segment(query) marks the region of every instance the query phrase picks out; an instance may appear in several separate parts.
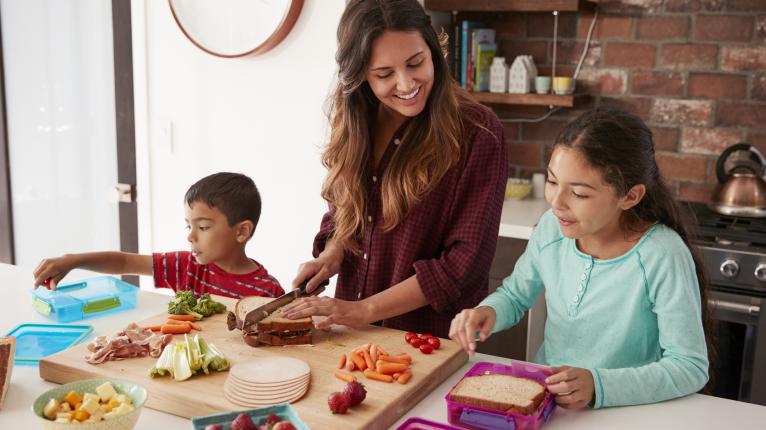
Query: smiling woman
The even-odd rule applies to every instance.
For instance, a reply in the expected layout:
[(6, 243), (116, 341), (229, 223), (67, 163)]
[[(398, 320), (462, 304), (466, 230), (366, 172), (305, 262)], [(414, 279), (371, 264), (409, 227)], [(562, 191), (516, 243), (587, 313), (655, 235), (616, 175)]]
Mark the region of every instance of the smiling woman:
[(314, 259), (301, 266), (293, 285), (308, 279), (308, 291), (337, 273), (336, 298), (308, 298), (286, 310), (288, 317), (327, 315), (320, 327), (335, 323), (356, 326), (377, 322), (384, 326), (446, 336), (450, 319), (462, 308), (474, 305), (488, 293), (488, 272), (495, 248), (507, 174), (506, 149), (503, 128), (494, 113), (478, 104), (451, 79), (445, 59), (446, 34), (437, 35), (421, 5), (415, 0), (354, 0), (349, 2), (338, 26), (338, 85), (332, 96), (330, 140), (322, 157), (328, 171), (321, 194), (330, 205), (314, 243)]

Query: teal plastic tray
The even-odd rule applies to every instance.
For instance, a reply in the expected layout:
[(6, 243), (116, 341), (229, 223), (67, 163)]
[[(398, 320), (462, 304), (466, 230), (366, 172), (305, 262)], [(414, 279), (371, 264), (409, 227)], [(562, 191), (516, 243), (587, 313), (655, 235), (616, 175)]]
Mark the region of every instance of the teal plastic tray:
[(260, 424), (268, 415), (273, 413), (279, 416), (283, 419), (289, 420), (297, 430), (311, 430), (299, 417), (293, 408), (288, 404), (282, 404), (273, 406), (255, 409), (226, 412), (217, 414), (192, 418), (192, 428), (195, 430), (204, 430), (206, 426), (217, 424), (221, 425), (224, 430), (228, 430), (232, 421), (241, 413), (245, 413), (251, 416), (256, 426)]
[(6, 336), (14, 336), (16, 340), (14, 363), (18, 365), (37, 365), (41, 359), (78, 344), (88, 338), (93, 331), (93, 327), (89, 325), (68, 325), (46, 324), (22, 324), (10, 331)]
[(60, 285), (55, 292), (39, 286), (33, 293), (33, 308), (40, 313), (59, 322), (69, 322), (96, 317), (124, 310), (135, 308), (136, 304), (138, 288), (117, 278), (110, 276), (101, 276), (83, 280), (78, 282)]

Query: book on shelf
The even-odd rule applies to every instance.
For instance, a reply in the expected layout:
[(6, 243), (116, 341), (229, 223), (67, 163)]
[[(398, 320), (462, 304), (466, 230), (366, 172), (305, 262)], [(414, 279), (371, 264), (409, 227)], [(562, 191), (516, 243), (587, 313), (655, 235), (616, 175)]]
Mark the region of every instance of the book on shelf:
[(463, 88), (467, 88), (468, 82), (469, 82), (467, 76), (469, 69), (470, 58), (469, 55), (470, 50), (469, 37), (469, 33), (472, 33), (471, 30), (482, 26), (485, 24), (475, 21), (465, 20), (460, 22), (461, 34), (460, 49), (459, 53), (460, 61), (460, 84)]
[(477, 44), (475, 67), (475, 74), (474, 78), (473, 91), (489, 91), (490, 71), (491, 64), (496, 52), (496, 44), (492, 42), (488, 42), (484, 41)]

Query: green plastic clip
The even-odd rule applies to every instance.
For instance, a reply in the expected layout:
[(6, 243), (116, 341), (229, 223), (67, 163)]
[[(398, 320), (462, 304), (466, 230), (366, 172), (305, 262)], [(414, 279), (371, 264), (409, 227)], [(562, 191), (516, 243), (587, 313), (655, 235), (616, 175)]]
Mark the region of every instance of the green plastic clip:
[(51, 305), (48, 303), (38, 298), (35, 298), (32, 305), (33, 309), (42, 314), (46, 316), (49, 316), (51, 312)]
[(121, 306), (119, 297), (112, 297), (108, 298), (83, 304), (83, 314), (89, 314), (101, 312)]

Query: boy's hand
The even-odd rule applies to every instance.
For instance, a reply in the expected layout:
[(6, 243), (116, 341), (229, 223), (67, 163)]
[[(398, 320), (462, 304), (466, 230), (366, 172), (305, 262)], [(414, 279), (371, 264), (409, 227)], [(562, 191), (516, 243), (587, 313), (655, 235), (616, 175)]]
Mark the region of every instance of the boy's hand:
[(51, 290), (56, 290), (59, 282), (73, 269), (77, 267), (73, 257), (65, 255), (66, 256), (42, 260), (33, 272), (34, 280), (34, 288), (44, 286)]
[(496, 314), (493, 308), (488, 306), (480, 306), (480, 307), (469, 309), (465, 309), (458, 314), (451, 322), (449, 333), (449, 337), (457, 343), (471, 355), (475, 354), (476, 346), (476, 333), (479, 332), (479, 339), (483, 342), (489, 337), (495, 325), (496, 319)]
[(592, 375), (589, 370), (567, 366), (553, 368), (555, 373), (546, 379), (547, 389), (552, 393), (556, 395), (556, 403), (560, 406), (567, 409), (580, 409), (586, 407), (594, 398), (594, 383)]
[(304, 263), (299, 267), (299, 271), (292, 284), (293, 289), (297, 288), (301, 283), (308, 279), (306, 292), (310, 293), (315, 290), (318, 286), (339, 272), (341, 264), (344, 258), (344, 251), (340, 248), (336, 246), (330, 241), (327, 244), (324, 251), (315, 259)]

